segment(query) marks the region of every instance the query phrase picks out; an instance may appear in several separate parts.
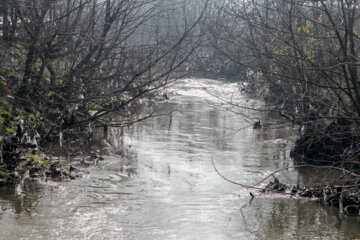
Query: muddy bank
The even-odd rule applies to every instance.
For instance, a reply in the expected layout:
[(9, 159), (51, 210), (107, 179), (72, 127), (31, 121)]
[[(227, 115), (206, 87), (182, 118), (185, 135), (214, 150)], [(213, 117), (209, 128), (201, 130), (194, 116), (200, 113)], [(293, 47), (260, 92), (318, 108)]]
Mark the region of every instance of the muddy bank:
[(356, 123), (348, 120), (340, 119), (330, 122), (315, 120), (308, 122), (304, 132), (300, 132), (300, 136), (293, 149), (290, 153), (290, 157), (294, 159), (297, 164), (304, 164), (310, 166), (324, 168), (324, 172), (330, 169), (336, 169), (340, 172), (337, 180), (330, 181), (326, 185), (308, 186), (294, 186), (283, 184), (276, 179), (265, 187), (265, 191), (273, 191), (298, 197), (310, 199), (315, 199), (321, 204), (327, 206), (332, 206), (338, 208), (340, 213), (351, 215), (360, 215), (360, 139)]
[(46, 180), (61, 181), (74, 179), (82, 176), (79, 170), (71, 166), (65, 166), (61, 163), (50, 156), (48, 156), (43, 152), (37, 148), (32, 149), (30, 148), (17, 148), (16, 150), (10, 151), (3, 151), (3, 161), (0, 165), (0, 185), (15, 184), (19, 182), (24, 179), (36, 180), (39, 179)]
[(291, 157), (295, 159), (296, 161), (319, 165), (334, 165), (350, 169), (359, 169), (360, 165), (360, 137), (355, 124), (350, 121), (341, 119), (328, 124), (321, 122), (313, 122), (305, 127), (305, 131), (296, 142), (295, 148), (291, 152)]

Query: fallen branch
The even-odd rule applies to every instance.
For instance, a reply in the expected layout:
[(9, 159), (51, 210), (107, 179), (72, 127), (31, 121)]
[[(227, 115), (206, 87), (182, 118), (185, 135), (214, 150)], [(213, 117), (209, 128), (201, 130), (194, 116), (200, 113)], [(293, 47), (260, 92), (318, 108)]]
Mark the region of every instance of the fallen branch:
[[(336, 186), (332, 185), (328, 186), (306, 187), (304, 186), (300, 187), (299, 185), (295, 186), (287, 185), (280, 182), (275, 176), (276, 173), (292, 168), (307, 167), (319, 167), (317, 166), (305, 165), (301, 165), (283, 168), (275, 171), (270, 174), (257, 183), (253, 185), (249, 185), (233, 181), (227, 178), (219, 172), (214, 163), (214, 160), (212, 156), (212, 164), (217, 174), (226, 181), (239, 186), (249, 189), (255, 189), (259, 190), (264, 193), (267, 192), (274, 192), (287, 195), (296, 196), (301, 198), (316, 199), (321, 203), (325, 205), (330, 205), (339, 208), (340, 213), (351, 214), (355, 214), (360, 215), (360, 195), (359, 188), (360, 184), (356, 183), (352, 183), (347, 185), (341, 186), (340, 185)], [(274, 177), (274, 182), (269, 182), (265, 188), (256, 187), (270, 177)], [(336, 167), (329, 166), (330, 169), (336, 169), (341, 170)], [(250, 192), (250, 196), (253, 198), (254, 195)], [(353, 174), (353, 176), (358, 176), (357, 174)]]
[(219, 172), (214, 163), (214, 160), (212, 156), (212, 164), (214, 168), (218, 175), (224, 179), (225, 180), (236, 185), (238, 185), (246, 188), (253, 189), (259, 189), (263, 190), (263, 188), (257, 187), (260, 184), (269, 178), (273, 176), (277, 173), (283, 171), (288, 170), (292, 168), (296, 168), (305, 167), (309, 165), (301, 165), (289, 167), (283, 168), (275, 171), (270, 174), (264, 178), (260, 181), (253, 185), (248, 185), (236, 182), (229, 179), (224, 176)]

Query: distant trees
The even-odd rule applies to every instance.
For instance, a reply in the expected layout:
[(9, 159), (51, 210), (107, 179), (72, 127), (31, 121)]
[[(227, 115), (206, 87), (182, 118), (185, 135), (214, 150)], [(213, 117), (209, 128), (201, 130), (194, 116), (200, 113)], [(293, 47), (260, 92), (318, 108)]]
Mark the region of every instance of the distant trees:
[[(227, 21), (218, 21), (207, 25), (212, 35), (218, 36), (217, 41), (211, 45), (231, 61), (247, 68), (247, 79), (250, 85), (263, 97), (269, 98), (278, 103), (274, 109), (289, 119), (295, 119), (296, 123), (317, 131), (311, 131), (312, 136), (304, 145), (305, 150), (317, 136), (320, 145), (327, 145), (341, 150), (324, 152), (322, 158), (343, 158), (345, 150), (353, 153), (352, 160), (360, 158), (358, 152), (360, 113), (360, 85), (358, 69), (360, 39), (358, 33), (360, 29), (358, 22), (360, 15), (359, 2), (355, 0), (323, 1), (291, 0), (249, 1), (229, 0), (224, 3), (214, 4), (213, 13), (213, 18), (220, 19), (227, 19)], [(342, 132), (346, 134), (335, 135)], [(328, 136), (324, 137), (325, 131)], [(330, 124), (332, 129), (328, 129)]]
[(201, 34), (197, 25), (202, 18), (206, 8), (206, 2), (200, 2), (197, 6), (198, 15), (190, 18), (187, 0), (174, 0), (170, 1), (156, 0), (42, 0), (38, 1), (20, 0), (2, 0), (2, 11), (5, 19), (10, 15), (11, 22), (4, 23), (3, 38), (10, 45), (23, 49), (21, 65), (22, 77), (9, 83), (14, 91), (14, 98), (17, 103), (30, 105), (30, 110), (49, 120), (53, 124), (52, 129), (59, 127), (70, 128), (96, 121), (101, 121), (102, 117), (110, 113), (118, 113), (125, 119), (134, 119), (133, 107), (142, 96), (163, 86), (169, 81), (171, 73), (181, 65), (198, 45)]

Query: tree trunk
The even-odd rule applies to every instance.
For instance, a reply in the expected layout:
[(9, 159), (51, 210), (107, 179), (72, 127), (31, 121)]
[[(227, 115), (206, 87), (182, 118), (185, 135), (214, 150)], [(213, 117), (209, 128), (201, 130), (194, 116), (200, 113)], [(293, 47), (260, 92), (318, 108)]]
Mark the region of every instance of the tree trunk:
[(2, 0), (3, 12), (3, 39), (6, 41), (10, 40), (9, 39), (9, 30), (8, 9), (8, 0)]
[(19, 96), (23, 96), (26, 90), (30, 79), (31, 79), (32, 75), (32, 69), (35, 56), (35, 46), (32, 44), (29, 48), (28, 55), (27, 53), (27, 58), (25, 64), (24, 73), (22, 83), (18, 93)]

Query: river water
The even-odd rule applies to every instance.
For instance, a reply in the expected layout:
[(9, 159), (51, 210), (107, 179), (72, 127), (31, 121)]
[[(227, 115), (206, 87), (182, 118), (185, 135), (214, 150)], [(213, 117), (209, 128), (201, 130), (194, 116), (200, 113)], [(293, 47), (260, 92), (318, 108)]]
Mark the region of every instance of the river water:
[[(63, 183), (45, 182), (21, 184), (13, 188), (5, 187), (0, 188), (0, 239), (185, 239), (360, 239), (360, 219), (356, 217), (348, 217), (340, 216), (336, 209), (318, 205), (315, 201), (285, 198), (279, 195), (269, 194), (264, 195), (254, 190), (250, 190), (226, 181), (217, 174), (212, 163), (212, 158), (219, 172), (231, 180), (244, 184), (255, 184), (276, 169), (288, 167), (293, 165), (288, 154), (295, 141), (288, 124), (281, 128), (271, 125), (279, 120), (276, 114), (262, 113), (237, 108), (225, 103), (225, 99), (238, 102), (243, 106), (265, 108), (264, 104), (239, 94), (239, 84), (202, 79), (195, 80), (187, 79), (178, 82), (166, 90), (171, 99), (146, 107), (147, 111), (160, 109), (171, 114), (141, 122), (124, 131), (123, 138), (120, 129), (111, 129), (106, 136), (99, 132), (95, 137), (101, 144), (100, 152), (106, 152), (105, 160), (98, 166), (82, 169), (88, 173), (78, 180)], [(314, 175), (311, 171), (291, 169), (277, 175), (283, 182), (295, 184), (305, 182)], [(250, 121), (259, 118), (266, 126), (260, 130), (252, 130)], [(82, 145), (82, 148), (96, 150), (100, 145)], [(251, 202), (250, 191), (255, 197)], [(313, 181), (321, 181), (315, 177)]]

